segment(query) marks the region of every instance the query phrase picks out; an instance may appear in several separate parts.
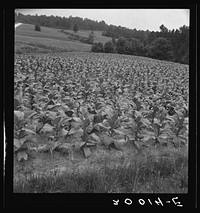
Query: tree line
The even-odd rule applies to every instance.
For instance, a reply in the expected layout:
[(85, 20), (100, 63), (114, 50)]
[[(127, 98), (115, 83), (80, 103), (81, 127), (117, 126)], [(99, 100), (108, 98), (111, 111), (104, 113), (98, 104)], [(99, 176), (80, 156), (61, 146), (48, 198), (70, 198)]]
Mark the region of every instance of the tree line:
[(92, 51), (97, 52), (107, 52), (114, 53), (135, 55), (148, 57), (156, 59), (163, 60), (171, 61), (185, 64), (189, 64), (189, 27), (185, 26), (185, 25), (175, 30), (169, 30), (162, 24), (159, 32), (142, 31), (138, 31), (134, 30), (136, 36), (131, 36), (129, 29), (127, 34), (123, 32), (125, 32), (124, 27), (121, 33), (120, 29), (118, 32), (117, 27), (113, 27), (107, 30), (109, 31), (103, 33), (104, 36), (111, 36), (113, 40), (103, 44), (95, 43), (92, 48)]
[(68, 18), (66, 17), (52, 16), (54, 15), (49, 16), (43, 15), (38, 16), (37, 14), (35, 15), (25, 15), (21, 13), (15, 13), (15, 22), (20, 22), (24, 23), (33, 24), (33, 25), (38, 24), (42, 26), (56, 28), (67, 30), (72, 29), (75, 24), (77, 24), (81, 30), (92, 30), (106, 31), (108, 26), (103, 20), (99, 22), (98, 21), (94, 21), (86, 18), (84, 19), (79, 17), (75, 17), (69, 16)]
[(74, 17), (71, 16), (67, 17), (52, 16), (40, 15), (42, 16), (34, 15), (24, 15), (20, 13), (15, 13), (15, 21), (25, 23), (38, 25), (66, 30), (70, 29), (75, 31), (82, 30), (96, 30), (103, 31), (102, 34), (104, 36), (111, 37), (112, 40), (104, 44), (94, 43), (92, 47), (92, 51), (97, 52), (105, 52), (134, 55), (150, 57), (155, 59), (166, 60), (185, 64), (189, 64), (189, 26), (184, 25), (178, 29), (169, 30), (167, 27), (162, 24), (159, 31), (153, 32), (155, 31), (131, 29), (125, 27), (106, 24), (103, 20), (99, 22), (91, 20), (86, 18)]

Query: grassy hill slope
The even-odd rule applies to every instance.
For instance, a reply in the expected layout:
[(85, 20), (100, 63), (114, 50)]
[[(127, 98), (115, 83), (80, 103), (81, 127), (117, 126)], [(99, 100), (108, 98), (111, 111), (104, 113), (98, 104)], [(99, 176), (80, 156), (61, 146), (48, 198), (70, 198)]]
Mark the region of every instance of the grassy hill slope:
[[(35, 31), (35, 26), (30, 24), (23, 24), (19, 26), (18, 26), (15, 31), (15, 52), (18, 53), (44, 52), (61, 52), (76, 51), (87, 52), (91, 51), (91, 46), (93, 45), (82, 43), (79, 41), (72, 38), (68, 35), (64, 33), (59, 29), (45, 27), (41, 26), (41, 32)], [(104, 43), (110, 39), (109, 37), (101, 36), (102, 32), (103, 31), (94, 31), (95, 41), (96, 42), (100, 42)], [(70, 32), (72, 34), (76, 34), (83, 37), (88, 37), (91, 32), (90, 30), (82, 30), (76, 33), (71, 30), (66, 30), (66, 32)]]
[(69, 41), (69, 40), (68, 36), (62, 33), (61, 33), (59, 29), (45, 27), (41, 27), (41, 32), (35, 31), (35, 26), (30, 24), (22, 24), (22, 25), (16, 28), (15, 33), (16, 37), (19, 36), (37, 37), (42, 38), (47, 38), (61, 40), (65, 41)]
[[(112, 39), (110, 37), (102, 36), (102, 31), (93, 31), (94, 32), (94, 42), (100, 42), (104, 43)], [(88, 38), (89, 35), (92, 31), (90, 30), (81, 30), (75, 33), (74, 31), (70, 30), (65, 30), (65, 32), (71, 33), (75, 35), (78, 35), (83, 37)]]

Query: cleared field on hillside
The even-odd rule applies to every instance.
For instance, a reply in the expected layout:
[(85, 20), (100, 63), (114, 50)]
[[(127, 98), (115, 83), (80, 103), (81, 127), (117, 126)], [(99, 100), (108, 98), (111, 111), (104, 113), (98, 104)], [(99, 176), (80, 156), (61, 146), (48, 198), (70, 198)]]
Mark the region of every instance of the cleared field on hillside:
[[(109, 37), (102, 36), (102, 31), (93, 31), (94, 33), (94, 42), (100, 42), (104, 43), (112, 39)], [(90, 30), (81, 30), (76, 33), (74, 31), (70, 30), (64, 30), (67, 32), (71, 33), (75, 35), (79, 35), (80, 36), (85, 37), (87, 38), (92, 31)]]
[[(20, 44), (18, 43), (34, 46), (37, 48), (41, 48), (53, 51), (53, 52), (56, 51), (60, 52), (69, 51), (90, 51), (91, 49), (91, 45), (78, 42), (66, 41), (61, 40), (53, 39), (42, 37), (35, 37), (23, 36), (17, 35), (15, 39), (16, 44)], [(19, 46), (16, 46), (16, 52), (18, 47), (19, 49)]]
[(60, 32), (60, 29), (51, 28), (45, 27), (41, 27), (41, 32), (35, 31), (35, 26), (30, 24), (23, 24), (16, 28), (15, 33), (16, 36), (20, 35), (21, 36), (35, 37), (44, 38), (48, 38), (60, 40), (67, 41), (72, 41), (72, 40), (68, 38), (68, 36)]
[(51, 51), (52, 50), (45, 48), (35, 46), (37, 45), (32, 45), (30, 42), (29, 44), (17, 41), (15, 41), (15, 53), (22, 53), (20, 54), (27, 53), (50, 53)]
[(38, 32), (34, 30), (34, 25), (27, 24), (23, 24), (16, 28), (15, 35), (15, 52), (21, 53), (40, 52), (53, 52), (74, 51), (80, 51), (87, 52), (91, 50), (91, 45), (82, 43), (76, 40), (69, 39), (69, 37), (63, 33), (61, 33), (59, 29), (55, 29), (51, 28), (43, 27), (41, 32)]
[[(44, 53), (51, 52), (76, 51), (85, 52), (91, 51), (91, 46), (93, 45), (83, 43), (79, 41), (74, 39), (68, 35), (62, 32), (61, 33), (61, 29), (50, 28), (41, 26), (41, 32), (35, 31), (35, 26), (30, 24), (23, 24), (16, 28), (15, 33), (15, 51), (18, 53), (27, 53), (36, 52), (34, 53), (40, 52)], [(102, 32), (103, 31), (94, 31), (94, 42), (100, 42), (104, 43), (112, 39), (108, 38), (110, 37), (101, 36)], [(76, 33), (74, 31), (70, 30), (65, 30), (66, 32), (77, 35), (87, 38), (91, 32), (90, 30), (81, 30)]]

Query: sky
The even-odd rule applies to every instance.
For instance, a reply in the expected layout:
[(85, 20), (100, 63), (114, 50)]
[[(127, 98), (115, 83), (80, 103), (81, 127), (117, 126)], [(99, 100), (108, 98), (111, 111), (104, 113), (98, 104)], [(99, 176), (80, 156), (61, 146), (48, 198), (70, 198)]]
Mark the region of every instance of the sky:
[(71, 16), (76, 17), (87, 18), (96, 21), (100, 21), (104, 20), (108, 25), (112, 24), (113, 25), (125, 27), (132, 29), (136, 28), (137, 30), (141, 30), (160, 31), (159, 27), (163, 24), (170, 30), (174, 29), (178, 29), (184, 25), (189, 26), (189, 13), (190, 13), (189, 9), (16, 9), (16, 12), (19, 12), (25, 15), (29, 14), (34, 16), (35, 14), (39, 15), (67, 17)]

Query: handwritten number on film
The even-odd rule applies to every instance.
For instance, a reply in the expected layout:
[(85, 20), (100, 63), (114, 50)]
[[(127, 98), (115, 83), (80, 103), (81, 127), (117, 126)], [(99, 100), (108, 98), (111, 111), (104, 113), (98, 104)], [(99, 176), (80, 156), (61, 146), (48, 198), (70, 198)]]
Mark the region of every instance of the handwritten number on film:
[[(156, 200), (147, 199), (147, 201), (146, 201), (143, 199), (138, 199), (138, 203), (142, 206), (143, 206), (147, 203), (149, 203), (151, 205), (164, 206), (164, 203), (168, 204), (171, 203), (176, 206), (179, 207), (183, 207), (183, 206), (179, 200), (178, 202), (178, 197), (175, 197), (170, 200), (163, 202), (158, 196), (158, 199)], [(125, 204), (128, 205), (132, 205), (133, 203), (133, 202), (130, 198), (126, 198), (124, 201)], [(119, 205), (120, 200), (119, 199), (117, 200), (113, 200), (113, 205)]]

